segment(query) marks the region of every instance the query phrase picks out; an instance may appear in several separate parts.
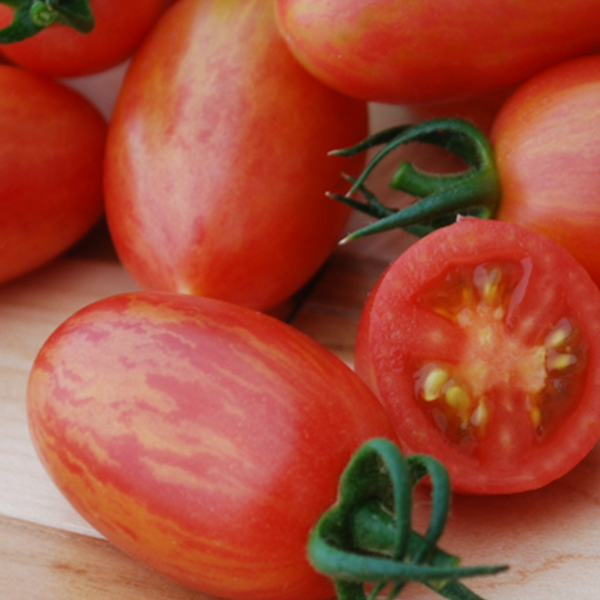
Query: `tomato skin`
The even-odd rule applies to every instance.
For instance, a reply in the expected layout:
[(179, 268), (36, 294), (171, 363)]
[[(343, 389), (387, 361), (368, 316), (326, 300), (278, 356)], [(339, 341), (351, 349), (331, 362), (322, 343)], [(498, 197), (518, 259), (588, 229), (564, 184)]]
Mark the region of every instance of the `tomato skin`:
[(103, 211), (102, 166), (107, 130), (106, 122), (100, 113), (87, 99), (60, 83), (9, 65), (0, 65), (0, 86), (5, 91), (0, 98), (0, 162), (2, 170), (0, 181), (0, 198), (2, 218), (0, 222), (1, 251), (0, 266), (0, 282), (4, 282), (32, 270), (54, 258), (83, 236), (101, 216)]
[(483, 3), (475, 1), (432, 0), (421, 2), (395, 0), (276, 0), (277, 17), (281, 31), (293, 53), (309, 71), (335, 89), (360, 98), (395, 104), (409, 104), (450, 100), (500, 89), (514, 85), (556, 62), (596, 50), (599, 44), (600, 8), (595, 0), (581, 0), (569, 5), (556, 1), (542, 3), (499, 0)]
[[(0, 52), (14, 63), (34, 72), (54, 77), (74, 77), (88, 75), (106, 70), (124, 61), (131, 56), (151, 28), (174, 0), (129, 0), (125, 2), (118, 0), (91, 0), (90, 5), (95, 18), (95, 26), (92, 32), (84, 34), (62, 25), (54, 25), (26, 40), (0, 46)], [(0, 27), (5, 27), (11, 22), (14, 10), (6, 6), (0, 6)]]
[(600, 57), (594, 56), (568, 61), (542, 72), (521, 86), (502, 107), (493, 126), (491, 136), (502, 187), (502, 200), (496, 218), (514, 222), (548, 236), (565, 246), (588, 271), (596, 283), (600, 285), (600, 248), (597, 241), (600, 224), (600, 206), (598, 202), (600, 175), (597, 166), (600, 160), (600, 116), (596, 110), (600, 99)]
[(116, 103), (109, 133), (106, 169), (106, 209), (112, 236), (123, 263), (142, 288), (206, 295), (260, 309), (268, 309), (291, 296), (317, 271), (338, 242), (349, 216), (348, 208), (325, 196), (326, 191), (343, 190), (342, 170), (356, 175), (365, 160), (361, 157), (348, 163), (337, 157), (327, 157), (329, 151), (357, 139), (367, 131), (367, 108), (364, 102), (346, 98), (318, 83), (301, 68), (286, 49), (276, 29), (270, 4), (254, 0), (249, 2), (181, 0), (165, 16), (133, 60)]
[[(455, 492), (493, 494), (514, 493), (538, 488), (563, 475), (577, 464), (595, 444), (600, 435), (600, 343), (600, 292), (583, 269), (560, 245), (541, 235), (510, 223), (468, 218), (426, 236), (408, 249), (384, 273), (369, 297), (360, 322), (356, 345), (355, 370), (378, 396), (390, 416), (405, 452), (425, 452), (439, 458), (448, 469)], [(532, 266), (523, 272), (502, 321), (493, 320), (502, 324), (502, 337), (486, 350), (486, 341), (494, 330), (491, 325), (478, 331), (482, 340), (479, 345), (466, 325), (462, 326), (445, 314), (446, 304), (433, 311), (424, 299), (432, 281), (449, 281), (449, 266), (464, 270), (471, 266), (506, 262), (510, 264)], [(427, 410), (427, 402), (418, 398), (418, 369), (432, 360), (464, 372), (481, 367), (489, 371), (496, 387), (488, 386), (484, 395), (500, 399), (487, 411), (493, 415), (474, 451), (465, 444), (470, 440), (454, 443), (440, 421)], [(560, 416), (551, 417), (554, 421), (543, 438), (537, 439), (530, 421), (527, 395), (521, 392), (519, 377), (528, 377), (530, 362), (519, 362), (522, 356), (532, 357), (565, 311), (581, 331), (581, 346), (586, 347), (585, 370), (571, 379), (573, 394), (563, 397)], [(485, 351), (482, 366), (474, 349)], [(547, 375), (549, 351), (544, 360)], [(458, 319), (467, 317), (457, 312)]]
[(311, 569), (306, 557), (307, 534), (323, 511), (335, 501), (339, 477), (351, 455), (365, 440), (379, 435), (395, 440), (389, 420), (373, 395), (353, 371), (326, 349), (291, 327), (267, 315), (216, 300), (186, 295), (140, 292), (103, 299), (73, 315), (54, 332), (39, 353), (31, 373), (28, 391), (28, 414), (33, 440), (41, 459), (57, 485), (86, 519), (119, 547), (171, 577), (210, 594), (233, 599), (260, 598), (277, 600), (332, 597), (331, 582)]

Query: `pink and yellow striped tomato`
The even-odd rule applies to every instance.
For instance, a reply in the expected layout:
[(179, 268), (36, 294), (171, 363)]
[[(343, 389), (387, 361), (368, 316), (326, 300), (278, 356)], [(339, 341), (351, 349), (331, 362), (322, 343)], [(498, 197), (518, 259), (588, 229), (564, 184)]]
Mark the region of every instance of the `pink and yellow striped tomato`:
[(116, 248), (125, 267), (142, 288), (208, 296), (263, 310), (272, 308), (295, 293), (313, 276), (336, 246), (349, 216), (349, 210), (324, 194), (345, 189), (341, 171), (356, 175), (364, 158), (349, 163), (327, 155), (330, 150), (352, 144), (367, 133), (367, 104), (338, 94), (309, 75), (289, 53), (275, 26), (272, 3), (261, 0), (180, 0), (165, 14), (134, 58), (121, 88), (109, 130), (105, 185), (108, 222)]
[(44, 466), (74, 507), (94, 526), (120, 548), (167, 575), (204, 592), (231, 599), (291, 600), (324, 599), (335, 595), (328, 579), (315, 573), (305, 557), (309, 530), (336, 499), (339, 476), (353, 453), (368, 438), (382, 436), (395, 439), (391, 425), (375, 397), (349, 367), (313, 340), (273, 317), (221, 301), (188, 295), (136, 292), (101, 300), (74, 314), (53, 333), (39, 353), (32, 370), (28, 390), (28, 414), (33, 440)]

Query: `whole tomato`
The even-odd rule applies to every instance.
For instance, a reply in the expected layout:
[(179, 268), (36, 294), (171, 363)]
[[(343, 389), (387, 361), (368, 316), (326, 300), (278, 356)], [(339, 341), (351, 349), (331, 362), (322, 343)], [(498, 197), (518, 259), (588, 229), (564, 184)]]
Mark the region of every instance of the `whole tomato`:
[(76, 509), (107, 538), (133, 556), (181, 582), (216, 596), (233, 599), (290, 600), (323, 600), (334, 596), (331, 582), (311, 568), (306, 551), (310, 530), (336, 499), (340, 476), (357, 447), (374, 436), (395, 439), (389, 420), (375, 397), (349, 367), (320, 345), (274, 317), (221, 301), (188, 295), (138, 292), (103, 299), (75, 313), (50, 336), (35, 360), (28, 387), (28, 415), (33, 441), (48, 472)]
[(2, 251), (0, 255), (0, 282), (4, 282), (29, 271), (54, 258), (83, 236), (101, 216), (103, 211), (102, 169), (107, 129), (106, 121), (89, 101), (63, 84), (9, 65), (0, 65), (0, 145), (0, 235)]
[[(90, 8), (94, 16), (95, 24), (94, 29), (88, 33), (81, 33), (65, 25), (54, 24), (25, 40), (0, 46), (0, 52), (14, 63), (23, 66), (28, 70), (54, 77), (69, 77), (82, 76), (103, 71), (124, 61), (131, 56), (148, 32), (166, 9), (175, 1), (173, 0), (90, 0)], [(8, 27), (13, 18), (14, 8), (0, 5), (0, 28)]]
[(275, 0), (278, 24), (292, 52), (311, 73), (335, 89), (359, 98), (397, 104), (409, 104), (449, 100), (501, 89), (519, 83), (540, 70), (562, 60), (594, 51), (600, 46), (600, 4), (595, 0), (579, 0), (569, 3), (554, 0), (547, 2), (514, 2), (510, 0), (477, 1), (433, 0), (410, 2), (398, 0)]
[(509, 98), (500, 111), (491, 131), (491, 138), (497, 170), (501, 184), (501, 198), (495, 218), (516, 223), (539, 232), (557, 241), (567, 248), (588, 271), (596, 283), (600, 286), (600, 245), (597, 240), (600, 229), (600, 204), (598, 200), (600, 185), (600, 115), (597, 109), (600, 102), (600, 56), (590, 56), (568, 61), (552, 67), (537, 75), (523, 85)]
[(340, 95), (311, 77), (289, 53), (276, 27), (271, 3), (258, 0), (180, 0), (165, 15), (133, 58), (118, 96), (109, 131), (105, 176), (106, 210), (111, 234), (123, 264), (142, 288), (207, 295), (259, 309), (268, 309), (288, 298), (312, 277), (335, 247), (350, 214), (347, 208), (326, 197), (326, 192), (344, 186), (341, 170), (355, 175), (362, 163), (360, 156), (348, 163), (327, 153), (367, 133), (367, 103)]
[[(414, 227), (426, 224), (425, 231), (456, 218), (456, 213), (471, 214), (513, 222), (548, 236), (563, 245), (586, 269), (596, 283), (600, 286), (600, 246), (596, 243), (600, 224), (600, 211), (597, 194), (600, 184), (600, 115), (596, 108), (600, 102), (600, 56), (594, 55), (569, 60), (542, 71), (517, 88), (502, 105), (491, 127), (489, 138), (467, 121), (451, 119), (434, 119), (406, 127), (402, 126), (375, 134), (371, 139), (388, 136), (389, 141), (379, 155), (393, 156), (398, 141), (425, 141), (449, 148), (466, 161), (469, 168), (449, 174), (421, 173), (404, 163), (392, 177), (391, 187), (422, 197), (405, 210), (383, 212), (380, 206), (363, 207), (368, 212), (383, 219), (349, 236), (354, 237), (398, 226)], [(363, 173), (367, 175), (373, 169), (370, 163)], [(359, 189), (364, 181), (362, 175), (357, 181)]]

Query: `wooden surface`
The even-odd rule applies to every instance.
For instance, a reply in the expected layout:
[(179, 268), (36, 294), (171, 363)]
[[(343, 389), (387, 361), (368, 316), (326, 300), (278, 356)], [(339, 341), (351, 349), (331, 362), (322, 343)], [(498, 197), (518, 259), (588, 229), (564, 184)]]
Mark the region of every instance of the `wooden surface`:
[[(0, 287), (0, 595), (3, 600), (206, 600), (206, 596), (183, 587), (159, 575), (121, 553), (84, 522), (56, 490), (39, 463), (29, 439), (25, 410), (25, 395), (29, 369), (38, 350), (52, 330), (77, 309), (99, 298), (137, 288), (116, 260), (105, 229), (101, 225), (77, 247), (58, 260), (18, 280)], [(507, 563), (512, 567), (507, 573), (491, 578), (473, 580), (469, 585), (488, 600), (541, 600), (558, 599), (597, 600), (600, 596), (600, 449), (596, 449), (569, 475), (542, 490), (517, 496), (492, 498), (454, 497), (450, 524), (440, 546), (463, 557), (464, 564)], [(386, 235), (339, 249), (318, 277), (291, 320), (294, 325), (328, 347), (350, 364), (357, 323), (366, 295), (386, 264), (412, 240), (397, 234)], [(118, 72), (88, 81), (72, 82), (101, 101), (103, 109), (110, 113), (111, 91), (106, 81), (119, 79)], [(436, 597), (424, 588), (413, 586), (401, 597), (424, 600)], [(427, 514), (427, 500), (424, 496), (418, 507), (418, 518), (423, 522)], [(374, 114), (375, 126), (386, 112), (383, 108)], [(386, 115), (396, 119), (396, 109)]]

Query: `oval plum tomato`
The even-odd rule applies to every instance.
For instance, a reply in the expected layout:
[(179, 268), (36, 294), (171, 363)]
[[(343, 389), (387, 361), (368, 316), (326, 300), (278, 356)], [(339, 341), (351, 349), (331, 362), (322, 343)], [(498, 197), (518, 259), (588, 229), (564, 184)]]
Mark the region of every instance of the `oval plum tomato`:
[(232, 304), (202, 297), (154, 292), (136, 292), (101, 300), (74, 314), (50, 336), (34, 362), (28, 389), (28, 412), (33, 441), (48, 472), (77, 510), (108, 539), (135, 557), (179, 581), (210, 594), (232, 599), (315, 600), (333, 597), (332, 583), (309, 566), (306, 550), (310, 528), (335, 501), (340, 474), (359, 445), (373, 437), (395, 438), (389, 419), (370, 390), (340, 359), (305, 335), (273, 317)]
[(401, 443), (407, 452), (425, 451), (441, 460), (448, 468), (455, 491), (471, 493), (511, 493), (538, 488), (565, 474), (587, 454), (600, 435), (600, 292), (583, 269), (562, 246), (544, 236), (510, 223), (467, 218), (423, 237), (398, 258), (382, 276), (368, 300), (360, 322), (356, 348), (356, 370), (380, 398), (394, 424)]
[(317, 271), (334, 248), (350, 215), (347, 209), (325, 195), (328, 190), (343, 188), (342, 170), (355, 175), (363, 160), (346, 164), (327, 152), (367, 132), (367, 104), (345, 97), (314, 80), (291, 56), (276, 29), (271, 2), (253, 0), (242, 3), (230, 0), (180, 0), (167, 13), (134, 57), (119, 93), (109, 131), (105, 185), (108, 222), (115, 245), (125, 267), (142, 288), (210, 296), (259, 309), (268, 309), (291, 296)]
[(599, 45), (600, 6), (596, 0), (578, 0), (569, 4), (558, 2), (514, 2), (506, 0), (480, 1), (431, 0), (416, 2), (396, 0), (275, 0), (278, 24), (292, 52), (311, 73), (338, 91), (360, 98), (395, 104), (408, 104), (450, 100), (500, 89), (519, 83), (540, 70), (562, 60), (595, 51)]
[(99, 112), (88, 100), (63, 84), (9, 65), (0, 65), (0, 89), (5, 90), (0, 96), (0, 201), (2, 209), (0, 223), (0, 282), (4, 282), (27, 272), (54, 258), (82, 237), (101, 216), (103, 211), (102, 169), (107, 129), (107, 123)]
[(492, 128), (491, 139), (503, 194), (495, 218), (517, 223), (548, 236), (564, 245), (588, 271), (596, 283), (600, 286), (600, 245), (597, 240), (600, 229), (600, 204), (597, 199), (600, 186), (600, 115), (597, 108), (600, 103), (600, 56), (591, 56), (564, 62), (540, 73), (518, 88), (502, 107)]
[[(91, 0), (90, 5), (95, 21), (94, 29), (89, 33), (80, 33), (73, 29), (64, 25), (54, 24), (26, 40), (0, 46), (0, 52), (13, 62), (31, 71), (54, 77), (72, 77), (88, 75), (106, 70), (124, 61), (131, 56), (151, 28), (174, 0)], [(7, 27), (12, 20), (14, 8), (0, 5), (0, 27)]]

